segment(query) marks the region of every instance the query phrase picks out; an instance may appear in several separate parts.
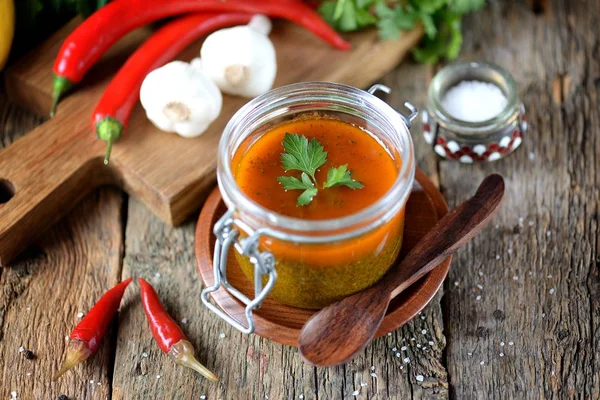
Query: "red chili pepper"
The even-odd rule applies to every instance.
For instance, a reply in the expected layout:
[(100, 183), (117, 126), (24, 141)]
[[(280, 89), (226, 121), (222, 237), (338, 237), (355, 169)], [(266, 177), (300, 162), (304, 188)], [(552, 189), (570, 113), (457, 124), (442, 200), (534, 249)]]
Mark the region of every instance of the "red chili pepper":
[(123, 295), (126, 288), (132, 280), (132, 278), (128, 278), (107, 291), (73, 330), (70, 335), (65, 361), (54, 379), (58, 378), (67, 371), (88, 358), (94, 355), (98, 350), (101, 342), (107, 331), (109, 326), (117, 311)]
[(119, 39), (132, 30), (157, 20), (179, 14), (194, 12), (236, 12), (257, 13), (287, 19), (300, 25), (311, 31), (337, 49), (348, 50), (350, 46), (332, 27), (325, 22), (315, 10), (298, 0), (225, 0), (156, 0), (149, 4), (147, 0), (115, 0), (97, 11), (75, 29), (62, 44), (53, 67), (53, 105), (50, 115), (53, 115), (58, 101), (74, 84), (78, 83), (93, 64)]
[(148, 282), (141, 278), (139, 280), (142, 302), (153, 335), (160, 349), (164, 352), (172, 356), (177, 364), (193, 369), (210, 380), (215, 382), (217, 379), (214, 374), (195, 359), (193, 347), (177, 324), (164, 308), (156, 292)]
[(107, 149), (104, 163), (108, 163), (113, 143), (120, 138), (127, 125), (132, 110), (138, 101), (140, 88), (144, 79), (147, 74), (171, 60), (179, 53), (200, 37), (215, 30), (228, 26), (248, 23), (253, 14), (233, 13), (227, 14), (195, 14), (177, 19), (158, 30), (132, 54), (111, 81), (97, 105), (91, 117), (92, 127), (100, 139), (107, 142)]

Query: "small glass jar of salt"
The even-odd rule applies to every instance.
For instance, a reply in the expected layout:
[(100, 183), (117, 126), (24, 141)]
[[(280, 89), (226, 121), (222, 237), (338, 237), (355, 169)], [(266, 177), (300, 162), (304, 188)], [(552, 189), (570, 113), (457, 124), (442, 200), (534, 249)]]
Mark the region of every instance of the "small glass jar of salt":
[(490, 63), (465, 61), (451, 64), (441, 69), (436, 75), (429, 86), (427, 107), (422, 113), (423, 131), (425, 140), (439, 156), (467, 163), (492, 161), (497, 160), (509, 154), (519, 146), (527, 129), (524, 106), (519, 100), (517, 85), (509, 72), (498, 66)]

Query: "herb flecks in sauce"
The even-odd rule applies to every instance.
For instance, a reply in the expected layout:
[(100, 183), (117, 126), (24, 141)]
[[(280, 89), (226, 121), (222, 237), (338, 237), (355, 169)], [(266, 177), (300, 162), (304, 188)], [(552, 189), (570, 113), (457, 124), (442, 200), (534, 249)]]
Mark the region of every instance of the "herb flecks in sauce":
[[(309, 141), (305, 136), (286, 132), (282, 143), (285, 153), (281, 154), (282, 165), (286, 172), (290, 170), (296, 170), (301, 171), (301, 179), (291, 176), (280, 176), (276, 178), (285, 190), (304, 190), (298, 197), (297, 202), (298, 206), (305, 206), (311, 203), (313, 199), (318, 193), (318, 183), (315, 177), (315, 173), (327, 160), (327, 152), (325, 152), (323, 146), (314, 137)], [(360, 189), (364, 187), (360, 182), (353, 180), (346, 164), (339, 167), (331, 167), (328, 172), (327, 177), (327, 181), (322, 184), (324, 189), (336, 186), (346, 186), (352, 189)], [(350, 144), (355, 144), (352, 140)]]

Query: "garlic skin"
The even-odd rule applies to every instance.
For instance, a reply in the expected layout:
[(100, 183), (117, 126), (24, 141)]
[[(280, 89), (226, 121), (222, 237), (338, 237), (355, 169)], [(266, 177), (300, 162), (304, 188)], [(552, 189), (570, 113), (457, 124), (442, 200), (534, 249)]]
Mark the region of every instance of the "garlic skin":
[(140, 89), (140, 101), (149, 120), (160, 130), (175, 133), (187, 138), (200, 136), (219, 115), (222, 108), (222, 96), (218, 87), (202, 72), (201, 65), (196, 59), (191, 62), (173, 61), (149, 73), (144, 80)]
[(239, 26), (218, 30), (207, 37), (200, 50), (203, 72), (225, 93), (251, 98), (261, 95), (272, 88), (277, 71), (275, 48), (268, 36), (272, 26), (269, 18), (263, 15), (255, 15), (248, 25)]

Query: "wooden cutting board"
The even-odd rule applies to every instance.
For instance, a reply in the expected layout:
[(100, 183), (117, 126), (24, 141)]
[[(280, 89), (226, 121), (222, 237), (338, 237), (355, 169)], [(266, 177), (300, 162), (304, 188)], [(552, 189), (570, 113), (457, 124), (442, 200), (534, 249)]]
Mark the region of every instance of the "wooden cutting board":
[[(103, 184), (116, 184), (146, 204), (156, 215), (169, 224), (180, 224), (199, 208), (212, 188), (216, 178), (216, 150), (222, 130), (230, 118), (248, 99), (225, 95), (221, 117), (201, 137), (190, 139), (159, 131), (147, 119), (140, 105), (134, 110), (128, 129), (122, 138), (113, 148), (110, 164), (105, 167), (102, 162), (106, 144), (96, 138), (90, 124), (91, 113), (112, 75), (131, 53), (152, 31), (147, 27), (131, 33), (114, 46), (86, 76), (75, 92), (62, 101), (55, 116), (0, 152), (0, 265), (5, 265), (27, 245), (68, 211), (91, 190)], [(422, 32), (418, 30), (405, 33), (399, 41), (380, 41), (373, 30), (345, 36), (352, 44), (352, 50), (347, 52), (334, 50), (305, 30), (288, 22), (276, 21), (271, 37), (277, 50), (278, 72), (275, 86), (304, 81), (332, 81), (364, 88), (392, 69), (421, 38)], [(77, 18), (6, 72), (6, 88), (10, 98), (41, 115), (48, 115), (51, 103), (51, 74), (53, 61), (64, 39), (81, 22)], [(199, 53), (200, 41), (181, 54), (179, 59), (190, 60)]]

